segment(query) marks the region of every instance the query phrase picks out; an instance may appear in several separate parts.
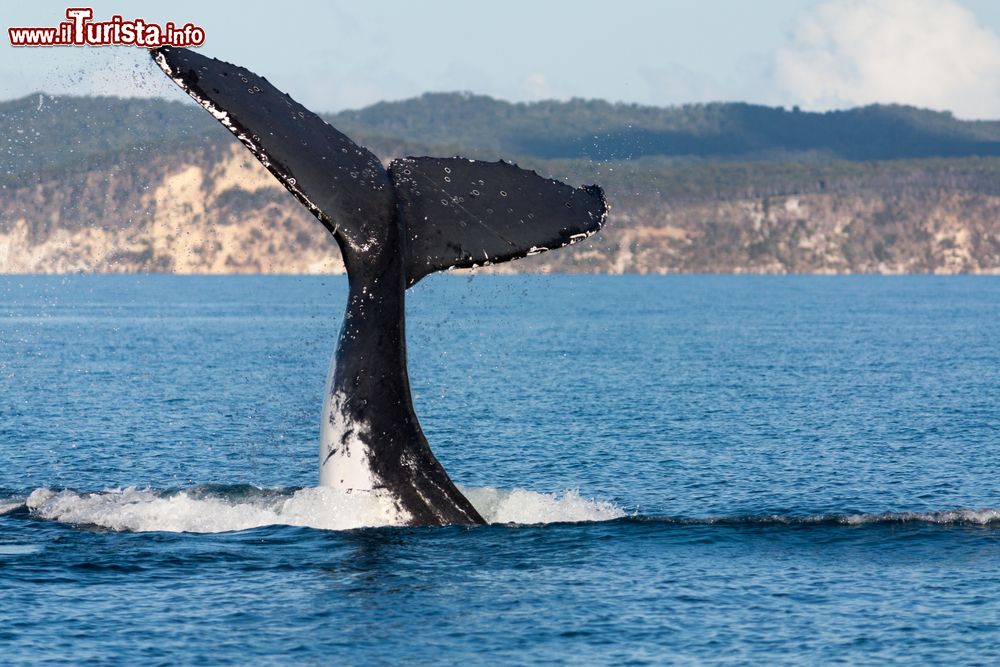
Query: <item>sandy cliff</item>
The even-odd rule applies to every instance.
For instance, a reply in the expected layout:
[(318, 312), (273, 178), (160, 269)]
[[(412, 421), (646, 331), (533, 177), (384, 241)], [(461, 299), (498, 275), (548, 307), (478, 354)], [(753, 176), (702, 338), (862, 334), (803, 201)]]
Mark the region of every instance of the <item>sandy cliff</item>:
[[(0, 273), (40, 272), (323, 273), (343, 271), (333, 238), (244, 150), (236, 144), (128, 160), (102, 167), (5, 186), (0, 195)], [(1000, 195), (932, 183), (921, 188), (863, 187), (837, 191), (679, 202), (610, 192), (613, 210), (606, 231), (581, 245), (497, 267), (493, 271), (561, 271), (622, 273), (719, 272), (758, 273), (814, 272), (819, 273), (873, 272), (1000, 273)]]

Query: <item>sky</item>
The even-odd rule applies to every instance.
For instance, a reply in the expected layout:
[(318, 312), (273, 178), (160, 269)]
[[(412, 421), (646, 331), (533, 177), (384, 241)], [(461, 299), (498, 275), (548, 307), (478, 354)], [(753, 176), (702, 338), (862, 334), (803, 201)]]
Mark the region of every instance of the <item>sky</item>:
[[(819, 111), (875, 103), (900, 103), (951, 111), (961, 118), (1000, 118), (1000, 2), (993, 0), (509, 0), (498, 2), (471, 0), (224, 2), (177, 0), (170, 2), (92, 2), (95, 20), (106, 20), (115, 14), (157, 22), (194, 23), (205, 28), (207, 38), (201, 52), (250, 68), (316, 111), (334, 111), (415, 96), (430, 91), (468, 91), (513, 101), (582, 97), (663, 106), (694, 102), (743, 101)], [(144, 50), (136, 47), (90, 47), (12, 48), (4, 33), (0, 49), (0, 100), (13, 99), (35, 92), (185, 98), (150, 62)], [(53, 26), (63, 19), (67, 4), (37, 1), (4, 4), (4, 27)]]

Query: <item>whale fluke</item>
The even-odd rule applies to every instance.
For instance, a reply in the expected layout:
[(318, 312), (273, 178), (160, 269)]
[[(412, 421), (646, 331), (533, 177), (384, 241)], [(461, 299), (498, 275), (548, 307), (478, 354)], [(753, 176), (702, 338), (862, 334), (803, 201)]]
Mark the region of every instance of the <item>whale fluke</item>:
[(460, 158), (439, 158), (419, 157), (392, 161), (389, 172), (406, 220), (407, 251), (406, 266), (409, 286), (431, 272), (451, 268), (468, 268), (512, 260), (570, 244), (588, 237), (599, 229), (608, 210), (601, 189), (594, 186), (578, 189), (503, 161), (488, 163)]
[(392, 185), (378, 157), (337, 130), (263, 78), (246, 69), (183, 48), (161, 47), (150, 51), (153, 59), (168, 76), (235, 135), (280, 182), (332, 232), (336, 231), (335, 221), (355, 218), (360, 210), (373, 219), (380, 219), (391, 214), (395, 201)]
[(579, 241), (601, 229), (609, 208), (599, 186), (576, 188), (502, 161), (494, 163), (458, 158), (412, 157), (393, 161), (387, 171), (379, 159), (264, 79), (245, 69), (180, 48), (162, 47), (150, 51), (160, 68), (226, 127), (308, 208), (337, 239), (349, 278), (348, 303), (328, 381), (320, 438), (320, 482), (349, 492), (371, 494), (384, 499), (402, 522), (419, 525), (484, 523), (482, 517), (452, 482), (428, 446), (412, 406), (406, 363), (404, 290), (432, 272), (508, 261)]

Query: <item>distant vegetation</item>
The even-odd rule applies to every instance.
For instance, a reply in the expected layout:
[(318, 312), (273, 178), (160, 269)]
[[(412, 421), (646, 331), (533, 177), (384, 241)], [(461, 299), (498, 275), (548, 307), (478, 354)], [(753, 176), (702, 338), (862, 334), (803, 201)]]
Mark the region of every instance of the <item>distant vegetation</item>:
[[(454, 155), (493, 160), (502, 157), (575, 184), (600, 183), (612, 203), (612, 222), (595, 243), (533, 261), (552, 270), (655, 271), (1000, 271), (1000, 122), (960, 121), (949, 114), (907, 107), (879, 105), (836, 112), (814, 113), (736, 103), (661, 108), (583, 100), (514, 104), (469, 94), (431, 94), (323, 117), (382, 157), (409, 155)], [(157, 100), (33, 96), (0, 104), (0, 259), (6, 243), (17, 244), (18, 220), (26, 221), (29, 241), (43, 243), (61, 230), (138, 227), (128, 253), (160, 238), (141, 229), (155, 209), (172, 222), (187, 215), (141, 196), (162, 184), (174, 165), (196, 164), (206, 183), (214, 182), (216, 167), (232, 155), (233, 136), (195, 104)], [(272, 221), (302, 229), (303, 239), (311, 238), (305, 214), (281, 191), (248, 193), (237, 188), (214, 195), (209, 222), (257, 220), (270, 234)], [(299, 239), (296, 248), (250, 257), (243, 268), (306, 266), (285, 261), (309, 246)], [(105, 265), (131, 270), (175, 270), (186, 263), (168, 254), (155, 261)], [(95, 257), (125, 257), (119, 249), (108, 255), (105, 238), (83, 248)], [(201, 209), (199, 189), (175, 205)], [(71, 253), (72, 244), (52, 240), (50, 251)], [(44, 263), (15, 265), (26, 271), (50, 266)], [(79, 258), (57, 266), (94, 265)], [(216, 243), (209, 234), (198, 253)], [(245, 253), (262, 251), (250, 239)]]
[(568, 102), (507, 103), (483, 96), (452, 94), (429, 94), (400, 102), (384, 102), (359, 110), (328, 116), (331, 121), (342, 128), (440, 144), (455, 144), (469, 148), (545, 158), (587, 158), (597, 160), (621, 160), (646, 156), (753, 161), (813, 160), (818, 159), (863, 160), (1000, 155), (1000, 122), (959, 121), (953, 115), (909, 107), (877, 105), (843, 111), (815, 113), (739, 103), (698, 104), (664, 108), (575, 99)]
[[(382, 102), (360, 110), (324, 115), (332, 124), (372, 146), (393, 152), (461, 153), (484, 158), (508, 157), (547, 160), (621, 161), (648, 158), (633, 166), (650, 170), (710, 162), (743, 163), (817, 163), (831, 161), (878, 161), (940, 157), (1000, 156), (1000, 121), (959, 121), (950, 114), (900, 106), (872, 106), (844, 111), (814, 113), (737, 103), (702, 104), (663, 108), (575, 99), (567, 102), (508, 103), (483, 96), (455, 93), (438, 93), (398, 102)], [(54, 97), (38, 94), (0, 104), (0, 164), (4, 177), (91, 163), (105, 157), (165, 148), (172, 150), (206, 142), (229, 141), (227, 132), (193, 104), (140, 99)], [(742, 171), (723, 169), (718, 178)]]
[(187, 104), (159, 100), (53, 96), (34, 94), (21, 99), (0, 103), (0, 171), (5, 181), (18, 180), (25, 173), (47, 173), (80, 167), (90, 167), (108, 156), (118, 160), (123, 153), (132, 152), (140, 154), (147, 149), (184, 146), (204, 141), (206, 137), (222, 138), (228, 133), (203, 111)]

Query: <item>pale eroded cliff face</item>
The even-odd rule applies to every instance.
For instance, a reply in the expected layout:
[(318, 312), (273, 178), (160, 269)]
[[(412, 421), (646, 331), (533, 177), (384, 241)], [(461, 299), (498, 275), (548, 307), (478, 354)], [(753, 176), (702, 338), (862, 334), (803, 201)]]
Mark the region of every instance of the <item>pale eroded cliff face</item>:
[[(344, 270), (333, 238), (241, 146), (232, 145), (138, 159), (98, 169), (33, 180), (30, 185), (5, 187), (0, 194), (0, 273), (117, 272), (234, 273), (337, 273)], [(611, 193), (612, 213), (604, 232), (580, 245), (491, 268), (491, 272), (529, 272), (648, 273), (695, 272), (775, 273), (798, 272), (825, 273), (1000, 273), (1000, 196), (955, 187), (881, 188), (717, 201), (670, 202)]]
[(335, 240), (241, 147), (235, 145), (221, 152), (196, 152), (186, 160), (175, 155), (155, 158), (140, 166), (120, 166), (76, 174), (7, 191), (0, 206), (0, 272), (75, 272), (274, 273), (337, 273), (343, 270)]
[(796, 195), (755, 200), (695, 203), (655, 211), (647, 209), (620, 211), (618, 231), (607, 238), (607, 272), (863, 273), (1000, 273), (1000, 196), (954, 190), (915, 192), (904, 194), (869, 191), (850, 193)]

